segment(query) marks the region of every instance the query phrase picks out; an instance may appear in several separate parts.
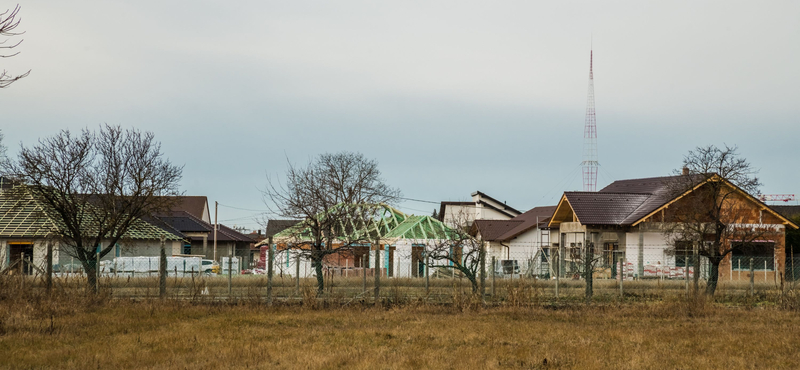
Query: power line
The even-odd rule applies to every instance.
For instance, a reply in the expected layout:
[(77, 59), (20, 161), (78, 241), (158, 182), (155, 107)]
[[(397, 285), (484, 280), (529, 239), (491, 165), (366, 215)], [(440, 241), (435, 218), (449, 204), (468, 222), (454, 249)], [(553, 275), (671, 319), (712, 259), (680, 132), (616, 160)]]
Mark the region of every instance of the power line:
[(424, 203), (439, 204), (442, 202), (434, 201), (422, 200), (410, 198), (399, 197), (399, 199)]
[(221, 206), (234, 209), (241, 210), (257, 212), (271, 212), (268, 210), (254, 209), (250, 209), (237, 207), (226, 205), (219, 203), (217, 204), (220, 206)]

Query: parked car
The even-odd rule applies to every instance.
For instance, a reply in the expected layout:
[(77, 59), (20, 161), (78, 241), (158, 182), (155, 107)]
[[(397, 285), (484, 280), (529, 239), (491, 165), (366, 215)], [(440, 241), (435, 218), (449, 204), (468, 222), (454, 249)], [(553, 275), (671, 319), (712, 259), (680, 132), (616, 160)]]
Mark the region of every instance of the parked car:
[(202, 266), (202, 270), (203, 274), (207, 275), (218, 274), (222, 271), (219, 265), (216, 261), (204, 259), (201, 262)]

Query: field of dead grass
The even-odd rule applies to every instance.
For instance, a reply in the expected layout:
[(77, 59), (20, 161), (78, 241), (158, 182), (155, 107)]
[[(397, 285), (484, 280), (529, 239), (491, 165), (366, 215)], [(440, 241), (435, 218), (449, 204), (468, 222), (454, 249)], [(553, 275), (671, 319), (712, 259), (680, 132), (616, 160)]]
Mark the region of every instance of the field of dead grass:
[(270, 307), (253, 301), (209, 302), (111, 299), (107, 297), (18, 295), (0, 294), (0, 369), (81, 368), (225, 369), (229, 368), (408, 369), (428, 368), (443, 369), (598, 369), (683, 369), (800, 368), (800, 318), (795, 310), (749, 304), (733, 306), (697, 301), (670, 300), (644, 303), (601, 303), (588, 306), (574, 304), (483, 307), (467, 297), (443, 306), (412, 301), (399, 305), (384, 304), (376, 308), (361, 303), (345, 305), (307, 299), (306, 304), (283, 304)]

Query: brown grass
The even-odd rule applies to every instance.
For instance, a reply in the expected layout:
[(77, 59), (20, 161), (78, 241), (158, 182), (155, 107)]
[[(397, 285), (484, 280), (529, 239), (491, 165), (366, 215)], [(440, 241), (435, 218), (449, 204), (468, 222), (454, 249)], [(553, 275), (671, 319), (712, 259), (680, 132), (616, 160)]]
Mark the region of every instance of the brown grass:
[(402, 293), (406, 287), (387, 287), (387, 298), (379, 308), (344, 297), (318, 298), (314, 289), (303, 289), (301, 302), (267, 306), (261, 300), (211, 301), (140, 299), (110, 299), (108, 295), (90, 296), (57, 292), (51, 297), (5, 285), (0, 288), (0, 368), (86, 368), (225, 369), (229, 368), (408, 369), (426, 368), (445, 369), (564, 369), (568, 368), (667, 369), (800, 368), (797, 350), (800, 346), (800, 315), (777, 304), (765, 308), (752, 302), (737, 305), (699, 300), (667, 299), (634, 303), (602, 302), (588, 306), (566, 302), (533, 304), (541, 293), (535, 286), (507, 285), (506, 300), (486, 309), (476, 297), (452, 286), (452, 303), (433, 305)]

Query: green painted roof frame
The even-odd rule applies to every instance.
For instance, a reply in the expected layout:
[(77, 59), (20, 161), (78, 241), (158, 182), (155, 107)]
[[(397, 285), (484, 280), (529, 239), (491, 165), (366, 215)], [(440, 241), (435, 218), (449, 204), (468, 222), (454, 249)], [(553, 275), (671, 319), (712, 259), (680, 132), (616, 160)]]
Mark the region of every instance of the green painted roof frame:
[[(338, 226), (342, 230), (353, 230), (346, 239), (363, 239), (372, 240), (377, 239), (389, 241), (400, 239), (415, 239), (420, 240), (427, 239), (448, 240), (453, 239), (456, 233), (438, 220), (429, 216), (422, 216), (408, 215), (386, 204), (379, 204), (352, 205), (348, 207), (372, 207), (376, 208), (377, 219), (367, 225), (355, 225), (354, 220), (339, 220)], [(303, 240), (309, 240), (311, 231), (305, 222), (300, 222), (294, 226), (286, 229), (275, 235), (275, 239), (298, 237)], [(337, 207), (344, 207), (344, 205), (337, 205)]]

